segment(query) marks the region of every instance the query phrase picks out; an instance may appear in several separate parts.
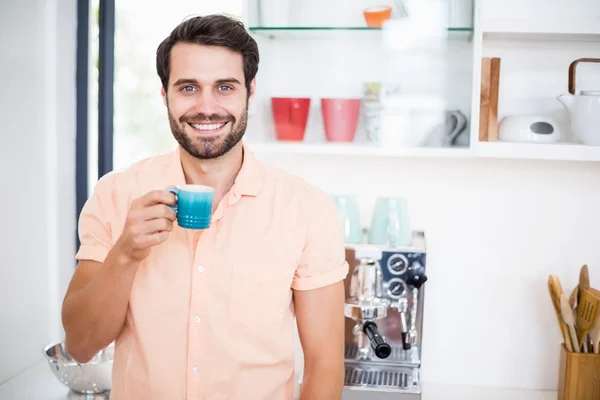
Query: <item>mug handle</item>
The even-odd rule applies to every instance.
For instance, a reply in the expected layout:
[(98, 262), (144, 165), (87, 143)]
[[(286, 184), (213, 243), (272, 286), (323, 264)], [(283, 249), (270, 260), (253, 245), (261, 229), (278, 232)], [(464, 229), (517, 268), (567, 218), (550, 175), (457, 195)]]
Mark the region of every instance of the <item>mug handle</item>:
[[(178, 200), (179, 192), (179, 188), (169, 188), (166, 190), (176, 195)], [(177, 204), (173, 205), (175, 206), (170, 206), (176, 213), (178, 210)]]
[(456, 123), (455, 128), (449, 133), (445, 139), (449, 142), (445, 145), (451, 146), (453, 145), (458, 135), (464, 131), (466, 123), (466, 117), (458, 110), (453, 110), (451, 111), (446, 111), (448, 117), (455, 119)]

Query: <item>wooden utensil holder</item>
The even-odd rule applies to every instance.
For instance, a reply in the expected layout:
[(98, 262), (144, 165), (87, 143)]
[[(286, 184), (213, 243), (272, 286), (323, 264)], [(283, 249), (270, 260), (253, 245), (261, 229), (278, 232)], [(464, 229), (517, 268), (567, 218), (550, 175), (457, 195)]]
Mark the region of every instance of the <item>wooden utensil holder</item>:
[(591, 400), (600, 399), (600, 354), (580, 353), (568, 352), (564, 344), (561, 344), (558, 393), (558, 400)]

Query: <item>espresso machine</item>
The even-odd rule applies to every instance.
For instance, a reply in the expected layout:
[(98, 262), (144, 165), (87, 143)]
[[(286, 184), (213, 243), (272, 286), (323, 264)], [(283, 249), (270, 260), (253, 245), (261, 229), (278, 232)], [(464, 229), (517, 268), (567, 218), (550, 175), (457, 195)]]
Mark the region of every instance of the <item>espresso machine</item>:
[(394, 247), (365, 244), (347, 245), (346, 256), (350, 269), (345, 281), (345, 315), (346, 319), (345, 340), (345, 379), (343, 400), (357, 400), (367, 398), (371, 400), (421, 400), (420, 377), (424, 292), (426, 257), (425, 233), (414, 231), (411, 245), (403, 247)]

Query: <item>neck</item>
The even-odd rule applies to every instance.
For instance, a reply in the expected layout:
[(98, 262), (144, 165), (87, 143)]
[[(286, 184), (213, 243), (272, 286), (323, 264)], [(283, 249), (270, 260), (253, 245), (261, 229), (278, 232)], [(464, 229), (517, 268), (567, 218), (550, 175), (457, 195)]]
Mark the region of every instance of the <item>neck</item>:
[(220, 200), (232, 187), (239, 171), (242, 165), (243, 157), (243, 149), (241, 141), (224, 155), (218, 158), (202, 160), (194, 157), (181, 148), (181, 163), (185, 178), (187, 184), (195, 184), (208, 186), (215, 189), (215, 196), (214, 203), (217, 204)]

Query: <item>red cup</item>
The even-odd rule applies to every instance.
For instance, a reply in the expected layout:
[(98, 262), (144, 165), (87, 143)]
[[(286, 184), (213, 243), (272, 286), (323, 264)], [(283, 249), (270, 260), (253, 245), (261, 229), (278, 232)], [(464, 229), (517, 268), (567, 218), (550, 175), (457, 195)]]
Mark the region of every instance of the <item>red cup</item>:
[(304, 138), (310, 105), (310, 98), (282, 98), (272, 97), (271, 101), (273, 117), (275, 125), (276, 139), (283, 141), (302, 141)]
[(361, 101), (360, 99), (347, 99), (323, 98), (321, 103), (325, 132), (326, 137), (328, 141), (339, 142), (352, 142), (355, 136)]

